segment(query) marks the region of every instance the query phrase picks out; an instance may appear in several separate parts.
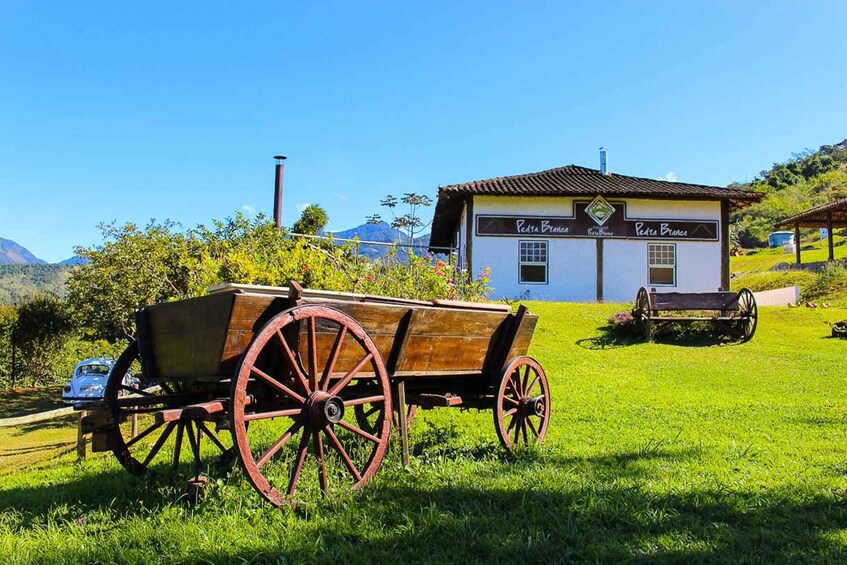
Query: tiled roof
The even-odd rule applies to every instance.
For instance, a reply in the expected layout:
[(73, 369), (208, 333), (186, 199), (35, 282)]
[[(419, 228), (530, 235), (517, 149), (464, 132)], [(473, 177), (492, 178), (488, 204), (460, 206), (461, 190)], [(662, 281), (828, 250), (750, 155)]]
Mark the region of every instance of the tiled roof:
[(828, 220), (828, 216), (831, 217), (834, 227), (847, 227), (847, 198), (841, 198), (829, 203), (815, 207), (787, 218), (775, 224), (776, 227), (785, 227), (792, 226), (796, 223), (801, 227), (826, 227)]
[(704, 185), (659, 180), (615, 174), (604, 174), (597, 170), (575, 165), (566, 166), (533, 173), (487, 179), (440, 187), (432, 227), (431, 246), (449, 246), (461, 213), (462, 204), (468, 195), (531, 196), (601, 196), (690, 200), (728, 200), (733, 210), (745, 207), (761, 200), (763, 193)]
[(597, 170), (574, 165), (561, 167), (532, 173), (474, 181), (466, 183), (440, 187), (439, 192), (450, 192), (466, 194), (515, 195), (566, 195), (571, 196), (578, 195), (593, 196), (599, 195), (622, 196), (672, 196), (702, 199), (739, 199), (757, 201), (762, 197), (760, 193), (703, 185), (667, 181), (613, 174), (603, 174)]

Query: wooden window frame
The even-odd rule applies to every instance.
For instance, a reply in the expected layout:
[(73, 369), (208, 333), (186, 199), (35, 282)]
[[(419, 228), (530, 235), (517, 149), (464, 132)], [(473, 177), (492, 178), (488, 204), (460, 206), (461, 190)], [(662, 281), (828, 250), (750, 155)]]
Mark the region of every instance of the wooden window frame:
[[(648, 243), (647, 252), (648, 250), (648, 282), (650, 287), (676, 287), (678, 281), (677, 274), (678, 256), (676, 243), (658, 242)], [(654, 264), (651, 260), (651, 250), (655, 247), (663, 247), (672, 249), (673, 259), (673, 264), (669, 265), (665, 263), (658, 263)], [(673, 280), (671, 283), (657, 283), (652, 281), (651, 274), (651, 269), (665, 269), (670, 268)]]
[[(522, 285), (549, 285), (549, 241), (545, 240), (519, 240), (518, 253), (518, 283)], [(543, 244), (545, 261), (538, 261), (523, 261), (523, 248), (524, 244), (530, 244), (532, 245)], [(534, 281), (524, 281), (522, 275), (522, 269), (524, 265), (535, 266), (544, 265), (544, 282)]]

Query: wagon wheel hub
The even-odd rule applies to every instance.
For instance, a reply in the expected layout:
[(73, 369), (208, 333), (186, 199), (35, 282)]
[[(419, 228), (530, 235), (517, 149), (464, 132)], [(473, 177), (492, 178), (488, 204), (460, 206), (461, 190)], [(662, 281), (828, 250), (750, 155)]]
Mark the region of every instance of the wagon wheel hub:
[(330, 396), (326, 391), (317, 391), (311, 394), (307, 402), (307, 412), (309, 423), (314, 427), (322, 428), (330, 424), (335, 424), (342, 420), (344, 413), (344, 404), (342, 399), (337, 396)]
[(543, 417), (545, 412), (545, 402), (543, 396), (529, 397), (522, 397), (519, 402), (520, 404), (519, 409), (522, 414), (529, 416), (534, 416)]

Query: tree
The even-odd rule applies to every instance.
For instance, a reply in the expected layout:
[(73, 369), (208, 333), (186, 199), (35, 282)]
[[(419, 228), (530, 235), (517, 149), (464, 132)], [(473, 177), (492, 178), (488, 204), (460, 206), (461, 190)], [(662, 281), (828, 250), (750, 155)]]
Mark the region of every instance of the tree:
[[(432, 199), (428, 196), (415, 193), (404, 193), (399, 201), (409, 207), (409, 212), (399, 216), (394, 211), (398, 204), (398, 198), (389, 194), (386, 198), (380, 201), (380, 205), (389, 209), (393, 217), (391, 224), (393, 228), (401, 231), (407, 236), (409, 245), (414, 246), (415, 234), (420, 232), (431, 224), (431, 221), (424, 224), (419, 216), (421, 207), (428, 207), (432, 205)], [(379, 214), (374, 214), (366, 218), (369, 224), (378, 224), (383, 220)], [(413, 254), (413, 247), (410, 247), (410, 254)]]
[(18, 317), (14, 327), (14, 344), (18, 349), (22, 364), (32, 379), (32, 386), (36, 387), (43, 379), (49, 375), (61, 352), (65, 339), (74, 328), (66, 306), (57, 296), (49, 294), (42, 294), (19, 306), (17, 313)]
[(178, 224), (168, 221), (161, 223), (152, 221), (142, 230), (131, 222), (119, 227), (113, 224), (99, 225), (104, 241), (102, 245), (88, 249), (78, 247), (77, 254), (90, 262), (75, 269), (68, 280), (68, 299), (79, 325), (93, 329), (93, 336), (109, 340), (133, 338), (135, 333), (134, 313), (136, 309), (155, 303), (189, 297), (194, 265), (185, 259), (192, 254), (192, 241), (183, 234), (175, 230)]
[(12, 339), (13, 331), (17, 318), (17, 311), (14, 307), (0, 305), (0, 380), (5, 381), (7, 378), (14, 389), (16, 377), (12, 363), (13, 358), (12, 347)]
[(309, 204), (302, 212), (300, 217), (291, 228), (291, 232), (302, 234), (317, 235), (324, 229), (328, 222), (328, 217), (326, 211), (320, 206), (316, 204)]

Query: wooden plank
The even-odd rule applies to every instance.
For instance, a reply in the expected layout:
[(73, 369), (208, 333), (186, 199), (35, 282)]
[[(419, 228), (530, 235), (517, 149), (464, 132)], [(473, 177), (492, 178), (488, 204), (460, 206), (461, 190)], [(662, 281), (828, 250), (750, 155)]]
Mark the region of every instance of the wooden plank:
[(738, 307), (737, 294), (732, 292), (717, 292), (713, 293), (651, 293), (651, 299), (654, 310), (728, 310), (737, 311)]
[(17, 417), (0, 419), (0, 427), (13, 427), (33, 423), (52, 420), (58, 418), (64, 417), (74, 413), (73, 407), (69, 407), (33, 414)]
[(603, 238), (597, 238), (596, 240), (596, 298), (597, 302), (603, 302), (603, 264), (604, 260), (603, 255), (604, 248), (603, 247)]
[(506, 304), (484, 303), (474, 302), (436, 299), (431, 301), (433, 305), (443, 307), (466, 310), (481, 310), (486, 311), (509, 312), (511, 307)]
[(181, 420), (198, 420), (203, 419), (211, 415), (225, 411), (226, 407), (223, 401), (210, 401), (208, 402), (195, 404), (186, 406), (182, 408), (168, 409), (162, 410), (155, 413), (155, 421), (158, 423), (164, 423)]

